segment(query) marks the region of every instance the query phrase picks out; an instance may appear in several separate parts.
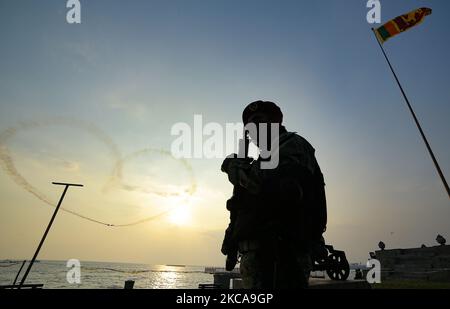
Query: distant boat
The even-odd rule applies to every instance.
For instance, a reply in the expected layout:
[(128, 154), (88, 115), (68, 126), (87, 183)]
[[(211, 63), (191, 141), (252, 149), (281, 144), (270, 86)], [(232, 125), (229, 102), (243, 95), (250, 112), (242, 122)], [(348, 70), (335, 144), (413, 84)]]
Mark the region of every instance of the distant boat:
[(176, 264), (167, 264), (164, 266), (173, 267), (186, 267), (186, 265)]

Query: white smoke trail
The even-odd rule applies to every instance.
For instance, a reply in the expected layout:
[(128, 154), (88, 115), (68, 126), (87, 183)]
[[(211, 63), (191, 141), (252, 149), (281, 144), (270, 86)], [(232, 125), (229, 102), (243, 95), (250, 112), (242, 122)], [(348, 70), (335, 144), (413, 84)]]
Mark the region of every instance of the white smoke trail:
[[(115, 163), (113, 171), (111, 175), (109, 184), (104, 186), (104, 191), (111, 185), (111, 181), (122, 183), (122, 178), (123, 162), (139, 154), (151, 152), (171, 156), (168, 151), (155, 149), (145, 149), (137, 152), (123, 159), (118, 148), (107, 134), (92, 124), (71, 118), (53, 118), (40, 121), (23, 121), (18, 124), (7, 129), (0, 133), (0, 161), (3, 168), (15, 183), (27, 191), (46, 204), (56, 208), (55, 203), (43, 193), (33, 186), (20, 174), (15, 166), (14, 161), (7, 146), (7, 142), (14, 138), (19, 131), (32, 129), (49, 126), (66, 126), (84, 130), (102, 142), (107, 148)], [(121, 227), (134, 225), (154, 220), (163, 216), (173, 210), (173, 209), (133, 222), (121, 224), (115, 224), (104, 222), (68, 209), (61, 207), (61, 210), (86, 220), (107, 226)], [(196, 191), (196, 185), (191, 166), (184, 160), (179, 160), (189, 173), (191, 181), (191, 185), (186, 191), (190, 196)], [(164, 194), (164, 192), (154, 191), (148, 191), (158, 195), (167, 196), (172, 194)]]
[[(191, 195), (195, 193), (197, 186), (192, 168), (188, 162), (184, 159), (178, 159), (172, 156), (172, 155), (169, 151), (161, 149), (149, 148), (145, 148), (124, 157), (123, 159), (119, 160), (114, 168), (111, 179), (109, 181), (110, 186), (119, 185), (123, 190), (134, 191), (138, 191), (138, 190), (154, 194), (165, 197), (172, 196), (179, 196), (183, 194)], [(188, 174), (190, 185), (180, 193), (180, 190), (169, 192), (166, 190), (162, 191), (155, 188), (145, 189), (140, 188), (142, 187), (128, 185), (123, 183), (122, 175), (123, 167), (126, 162), (146, 154), (156, 154), (168, 157), (179, 164)]]

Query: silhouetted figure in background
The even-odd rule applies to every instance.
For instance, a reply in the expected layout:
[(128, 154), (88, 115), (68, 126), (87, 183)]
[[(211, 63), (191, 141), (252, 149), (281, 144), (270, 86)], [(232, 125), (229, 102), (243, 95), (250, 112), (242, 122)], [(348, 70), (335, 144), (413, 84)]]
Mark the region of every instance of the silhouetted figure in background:
[(442, 237), (439, 233), (436, 238), (436, 240), (440, 245), (444, 245), (446, 244), (446, 240), (443, 236)]
[[(326, 205), (323, 176), (314, 155), (315, 150), (305, 139), (295, 133), (288, 132), (282, 124), (283, 115), (279, 107), (272, 102), (256, 101), (246, 107), (242, 115), (244, 124), (253, 123), (257, 125), (263, 123), (279, 125), (279, 134), (272, 139), (268, 133), (270, 145), (278, 145), (279, 163), (275, 169), (261, 169), (261, 163), (264, 159), (260, 157), (256, 161), (246, 158), (227, 157), (221, 166), (222, 171), (228, 174), (229, 181), (235, 186), (233, 196), (227, 203), (227, 209), (231, 212), (230, 222), (222, 248), (222, 253), (229, 255), (237, 247), (241, 257), (240, 270), (245, 288), (304, 288), (308, 286), (309, 275), (312, 268), (311, 253), (312, 244), (323, 241), (322, 235), (326, 227)], [(260, 133), (255, 136), (250, 131), (250, 138), (256, 145), (260, 146)]]
[(382, 251), (385, 250), (385, 243), (382, 241), (381, 240), (378, 244), (378, 246)]
[(354, 279), (356, 280), (360, 280), (363, 279), (363, 274), (361, 270), (361, 268), (360, 270), (359, 268), (355, 270), (355, 275)]

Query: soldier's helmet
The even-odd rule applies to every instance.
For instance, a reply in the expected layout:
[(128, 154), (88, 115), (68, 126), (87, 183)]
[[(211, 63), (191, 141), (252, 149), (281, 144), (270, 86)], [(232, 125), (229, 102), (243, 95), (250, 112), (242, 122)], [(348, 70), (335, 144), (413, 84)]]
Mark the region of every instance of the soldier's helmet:
[(263, 101), (259, 100), (251, 103), (243, 110), (242, 119), (245, 126), (251, 118), (257, 114), (261, 114), (267, 117), (268, 122), (275, 123), (280, 123), (281, 125), (283, 119), (283, 115), (280, 108), (274, 103), (269, 101)]

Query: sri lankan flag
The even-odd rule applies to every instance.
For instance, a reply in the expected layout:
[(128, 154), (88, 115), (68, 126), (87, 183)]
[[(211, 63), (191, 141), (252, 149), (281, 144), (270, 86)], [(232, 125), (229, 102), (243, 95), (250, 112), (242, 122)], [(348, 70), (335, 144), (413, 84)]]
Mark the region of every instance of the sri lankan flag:
[(392, 37), (413, 27), (423, 22), (424, 18), (432, 13), (432, 9), (423, 7), (403, 15), (397, 17), (389, 21), (380, 27), (374, 30), (380, 42), (383, 43)]

